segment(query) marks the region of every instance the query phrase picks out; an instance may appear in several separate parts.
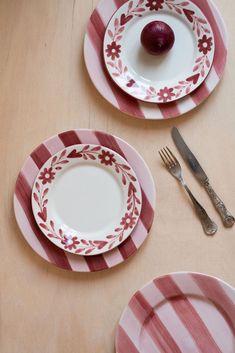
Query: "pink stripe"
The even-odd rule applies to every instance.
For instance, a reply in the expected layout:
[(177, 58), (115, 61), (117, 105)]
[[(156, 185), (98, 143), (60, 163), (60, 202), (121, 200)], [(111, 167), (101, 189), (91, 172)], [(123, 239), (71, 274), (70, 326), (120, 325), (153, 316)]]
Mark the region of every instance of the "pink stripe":
[(43, 165), (51, 156), (50, 152), (49, 152), (44, 144), (42, 144), (34, 150), (31, 154), (31, 157), (39, 169), (43, 166)]
[(133, 241), (131, 236), (129, 236), (125, 241), (118, 246), (118, 248), (123, 258), (123, 259), (127, 259), (129, 257), (134, 254), (137, 249), (134, 242)]
[(44, 144), (50, 153), (52, 155), (56, 154), (56, 153), (64, 148), (64, 145), (60, 139), (57, 136), (44, 142)]
[(180, 115), (180, 111), (177, 105), (177, 102), (171, 102), (173, 103), (162, 104), (158, 104), (158, 106), (162, 114), (165, 119), (172, 118)]
[(30, 186), (31, 187), (33, 186), (34, 182), (35, 179), (39, 171), (39, 169), (35, 163), (30, 156), (28, 159), (26, 163), (24, 165), (21, 170), (21, 173), (24, 175), (25, 179)]
[(49, 259), (46, 252), (42, 246), (38, 239), (35, 235), (33, 230), (24, 212), (24, 209), (22, 208), (20, 203), (16, 195), (14, 195), (14, 209), (16, 217), (20, 224), (20, 229), (23, 234), (24, 234), (25, 238), (30, 245), (40, 256), (49, 260)]
[(141, 323), (136, 319), (136, 317), (128, 305), (125, 309), (125, 310), (120, 320), (119, 324), (125, 331), (131, 340), (138, 349), (140, 346), (140, 338), (142, 327)]
[(154, 283), (164, 296), (169, 301), (182, 322), (189, 332), (194, 340), (199, 349), (203, 352), (218, 353), (222, 353), (212, 336), (199, 315), (187, 298), (181, 291), (180, 289), (174, 281), (172, 277), (168, 276), (165, 276), (154, 281)]
[(78, 256), (74, 254), (68, 252), (66, 255), (73, 271), (86, 272), (90, 272), (90, 270), (83, 256)]
[(132, 239), (134, 243), (136, 248), (139, 248), (141, 245), (143, 241), (143, 235), (146, 231), (146, 229), (142, 222), (140, 220), (135, 227), (134, 231), (132, 232), (134, 233), (132, 237)]
[(98, 145), (100, 144), (99, 141), (96, 136), (94, 130), (77, 130), (76, 133), (77, 133), (80, 140), (83, 144), (87, 144), (89, 140), (89, 144), (94, 144)]
[(126, 333), (121, 326), (119, 326), (117, 332), (117, 343), (118, 341), (117, 348), (117, 353), (140, 353), (139, 351)]
[[(153, 178), (150, 177), (152, 180), (150, 183), (149, 177), (151, 174), (151, 173), (146, 163), (141, 156), (142, 155), (137, 155), (135, 150), (128, 144), (122, 140), (118, 138), (118, 144), (125, 156), (125, 159), (130, 163), (132, 167), (135, 171), (138, 178), (139, 182), (147, 197), (152, 208), (153, 210), (155, 207), (155, 193), (156, 189), (155, 187)], [(143, 165), (145, 166), (143, 169)]]
[(46, 253), (51, 262), (60, 267), (64, 269), (71, 270), (71, 267), (64, 251), (58, 248), (47, 239), (41, 232), (37, 226), (32, 213), (31, 204), (31, 188), (26, 181), (23, 175), (21, 173), (18, 177), (16, 185), (15, 194), (20, 204), (23, 209), (26, 216), (34, 233), (35, 234)]
[(140, 218), (145, 227), (147, 231), (149, 231), (152, 225), (153, 220), (154, 216), (154, 211), (145, 193), (142, 188), (142, 208), (140, 216)]
[(152, 307), (146, 300), (143, 295), (139, 292), (137, 292), (132, 299), (129, 306), (135, 315), (138, 320), (143, 324), (142, 330), (145, 329), (153, 340), (156, 346), (161, 353), (182, 353), (175, 341), (170, 334), (167, 329), (161, 321), (158, 315), (154, 312)]
[(74, 130), (70, 130), (72, 131), (67, 131), (60, 134), (58, 136), (66, 148), (72, 145), (81, 144), (81, 142), (78, 136)]
[(223, 18), (220, 13), (216, 4), (212, 0), (208, 0), (208, 6), (210, 7), (216, 21), (217, 26), (220, 32), (220, 34), (223, 40), (225, 48), (226, 48), (226, 53), (227, 55), (228, 43), (228, 32)]
[(121, 156), (126, 159), (125, 155), (120, 147), (118, 143), (114, 137), (114, 136), (99, 131), (95, 131), (95, 135), (97, 138), (100, 144), (105, 147), (109, 148), (116, 152)]
[(224, 67), (226, 60), (227, 50), (226, 48), (218, 26), (217, 22), (211, 9), (208, 3), (208, 1), (204, 0), (192, 0), (202, 11), (210, 22), (213, 32), (215, 40), (216, 45), (215, 52), (215, 56), (214, 60), (213, 65), (219, 77), (221, 77), (222, 73), (223, 73)]
[(84, 43), (84, 56), (87, 69), (90, 76), (96, 88), (100, 93), (100, 94), (105, 96), (108, 101), (115, 107), (119, 106), (118, 105), (116, 98), (113, 92), (110, 88), (110, 84), (109, 83), (105, 77), (103, 71), (103, 63), (100, 62), (99, 54), (96, 51), (88, 35), (86, 35)]
[(114, 1), (116, 5), (117, 9), (122, 6), (122, 5), (128, 1), (129, 0), (114, 0)]
[(206, 81), (204, 81), (199, 88), (192, 93), (191, 92), (191, 97), (197, 106), (198, 105), (201, 103), (209, 96), (210, 92), (206, 84)]
[(121, 110), (129, 114), (141, 118), (145, 118), (140, 108), (137, 100), (131, 97), (124, 92), (115, 85), (109, 76), (104, 63), (102, 51), (103, 51), (103, 40), (106, 28), (101, 18), (97, 9), (95, 9), (91, 16), (90, 21), (88, 25), (88, 34), (90, 39), (93, 44), (94, 48), (96, 48), (97, 53), (100, 60), (105, 77), (109, 83), (110, 87), (111, 88)]
[(100, 271), (107, 269), (108, 269), (108, 266), (103, 256), (104, 255), (99, 255), (95, 256), (84, 256), (84, 258), (91, 272)]
[(118, 248), (117, 248), (112, 251), (104, 253), (104, 258), (109, 268), (113, 267), (114, 266), (119, 263), (120, 263), (124, 260)]
[(217, 305), (217, 309), (222, 313), (222, 316), (225, 316), (230, 324), (230, 326), (233, 332), (233, 333), (235, 337), (235, 305), (233, 302), (226, 293), (223, 288), (218, 281), (217, 282), (214, 278), (210, 277), (203, 278), (202, 276), (196, 274), (192, 274), (191, 276), (196, 283), (207, 298), (214, 302), (214, 304), (219, 303), (219, 305)]

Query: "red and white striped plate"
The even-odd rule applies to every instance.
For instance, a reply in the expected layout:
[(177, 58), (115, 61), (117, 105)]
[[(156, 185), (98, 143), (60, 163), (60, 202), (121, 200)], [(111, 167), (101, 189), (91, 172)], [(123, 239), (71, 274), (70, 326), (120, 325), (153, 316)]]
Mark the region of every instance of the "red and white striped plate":
[(116, 341), (116, 353), (122, 353), (231, 353), (235, 353), (235, 289), (224, 282), (214, 277), (196, 273), (177, 273), (156, 278), (136, 293), (134, 294), (122, 316), (117, 330)]
[[(80, 272), (91, 272), (105, 270), (121, 263), (134, 254), (146, 239), (153, 222), (155, 202), (155, 187), (153, 179), (148, 167), (137, 151), (126, 142), (119, 138), (102, 132), (91, 130), (71, 130), (55, 136), (47, 140), (35, 149), (27, 159), (22, 168), (17, 179), (16, 184), (14, 198), (14, 208), (17, 222), (26, 240), (33, 249), (43, 258), (47, 261), (63, 269)], [(53, 155), (65, 148), (77, 144), (91, 144), (104, 146), (114, 151), (124, 158), (131, 166), (135, 172), (141, 188), (142, 198), (142, 207), (140, 217), (134, 230), (130, 236), (121, 244), (116, 248), (106, 253), (89, 257), (87, 256), (80, 256), (69, 253), (59, 248), (46, 238), (37, 225), (33, 215), (31, 203), (31, 195), (34, 181), (39, 171), (46, 161)]]
[(220, 81), (225, 67), (227, 56), (228, 37), (225, 25), (219, 12), (212, 0), (192, 0), (193, 3), (200, 8), (210, 23), (214, 34), (215, 44), (215, 54), (212, 68), (209, 74), (201, 86), (189, 95), (174, 102), (158, 104), (154, 103), (143, 102), (130, 96), (119, 88), (110, 77), (106, 69), (103, 57), (103, 41), (107, 25), (113, 15), (127, 0), (101, 0), (97, 7), (92, 14), (87, 29), (84, 45), (84, 53), (87, 69), (94, 84), (101, 95), (115, 107), (124, 113), (138, 118), (158, 120), (177, 117), (193, 109), (203, 102), (211, 93)]

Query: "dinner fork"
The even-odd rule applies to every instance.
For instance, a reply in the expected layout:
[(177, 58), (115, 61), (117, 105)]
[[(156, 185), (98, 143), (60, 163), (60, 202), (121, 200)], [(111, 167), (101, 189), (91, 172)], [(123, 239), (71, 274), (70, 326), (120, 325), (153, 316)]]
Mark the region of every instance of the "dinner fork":
[(193, 203), (196, 212), (201, 222), (202, 226), (204, 230), (207, 235), (214, 235), (217, 231), (218, 227), (217, 226), (214, 222), (208, 215), (206, 211), (195, 198), (183, 179), (182, 170), (181, 166), (179, 162), (168, 147), (165, 147), (159, 151), (160, 156), (167, 169), (173, 177), (175, 177), (182, 185), (188, 194)]

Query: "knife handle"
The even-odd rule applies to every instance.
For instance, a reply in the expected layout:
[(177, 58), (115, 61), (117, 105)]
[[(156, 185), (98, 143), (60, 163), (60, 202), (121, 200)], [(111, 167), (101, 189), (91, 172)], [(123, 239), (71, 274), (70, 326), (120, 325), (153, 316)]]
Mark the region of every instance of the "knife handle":
[(208, 181), (204, 185), (216, 209), (220, 215), (225, 226), (227, 227), (231, 227), (233, 226), (235, 222), (235, 218), (232, 215), (227, 209), (225, 205), (222, 201), (218, 196)]
[(184, 184), (184, 187), (191, 199), (195, 208), (195, 210), (200, 220), (205, 233), (210, 236), (214, 235), (217, 232), (218, 228), (214, 221), (209, 217), (206, 211), (200, 204), (193, 195), (188, 186)]

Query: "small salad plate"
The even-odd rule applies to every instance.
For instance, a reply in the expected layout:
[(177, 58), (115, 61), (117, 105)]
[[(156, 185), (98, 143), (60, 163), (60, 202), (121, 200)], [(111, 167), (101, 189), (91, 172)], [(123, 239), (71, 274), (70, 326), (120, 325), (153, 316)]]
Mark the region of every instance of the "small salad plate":
[[(205, 15), (196, 4), (189, 0), (180, 2), (173, 0), (132, 0), (123, 4), (115, 13), (107, 26), (104, 39), (103, 50), (106, 67), (111, 77), (118, 86), (127, 93), (137, 99), (148, 102), (157, 103), (164, 103), (171, 102), (184, 97), (192, 92), (201, 85), (206, 78), (212, 66), (215, 50), (215, 42), (213, 32), (210, 24)], [(150, 55), (141, 44), (141, 32), (147, 24), (157, 20), (163, 22), (169, 26), (174, 31), (175, 41), (173, 47), (167, 54), (156, 56)]]
[(137, 223), (140, 215), (142, 198), (140, 186), (135, 173), (126, 160), (117, 153), (103, 146), (90, 144), (80, 144), (67, 147), (50, 157), (42, 167), (35, 180), (32, 192), (32, 207), (35, 219), (42, 232), (56, 245), (66, 251), (80, 255), (96, 255), (109, 251), (122, 243), (130, 235)]

